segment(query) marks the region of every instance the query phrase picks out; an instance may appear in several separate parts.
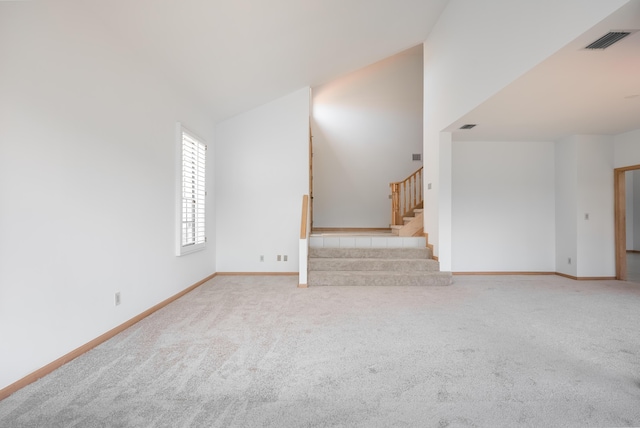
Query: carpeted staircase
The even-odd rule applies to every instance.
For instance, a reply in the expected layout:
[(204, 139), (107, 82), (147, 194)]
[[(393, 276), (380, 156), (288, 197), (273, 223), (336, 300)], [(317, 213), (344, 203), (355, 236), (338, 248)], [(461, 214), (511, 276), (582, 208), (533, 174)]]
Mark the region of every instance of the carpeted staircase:
[(414, 286), (438, 286), (449, 285), (453, 282), (451, 272), (439, 272), (439, 263), (431, 258), (431, 251), (427, 248), (400, 247), (396, 248), (315, 248), (311, 247), (309, 255), (309, 267), (308, 282), (309, 286), (334, 285), (375, 285)]

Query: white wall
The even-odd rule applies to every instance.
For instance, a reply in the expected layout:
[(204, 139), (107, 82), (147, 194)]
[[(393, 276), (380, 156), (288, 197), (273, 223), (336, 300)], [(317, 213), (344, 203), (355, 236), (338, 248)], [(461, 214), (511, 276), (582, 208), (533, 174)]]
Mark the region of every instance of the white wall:
[(640, 129), (625, 133), (614, 136), (614, 164), (615, 168), (619, 168), (640, 165)]
[(452, 211), (452, 270), (457, 272), (472, 271), (554, 271), (578, 277), (602, 277), (615, 276), (613, 209), (613, 138), (608, 136), (575, 135), (556, 142), (453, 142), (452, 147), (453, 152)]
[[(614, 152), (613, 137), (593, 135), (580, 135), (572, 137), (577, 140), (578, 154), (578, 192), (577, 223), (578, 243), (577, 264), (579, 277), (602, 277), (615, 276), (615, 239), (614, 216)], [(559, 223), (556, 227), (563, 227)], [(588, 214), (589, 219), (584, 218)]]
[(443, 269), (451, 269), (451, 223), (447, 218), (451, 217), (451, 197), (447, 194), (451, 181), (450, 141), (441, 135), (441, 131), (495, 93), (624, 4), (624, 0), (613, 1), (591, 0), (551, 0), (524, 2), (505, 0), (489, 0), (480, 2), (472, 0), (451, 0), (424, 45), (424, 139), (425, 183), (433, 183), (433, 190), (425, 194), (425, 227)]
[[(7, 386), (215, 272), (214, 244), (201, 252), (178, 258), (174, 254), (176, 163), (175, 125), (178, 120), (203, 137), (213, 147), (213, 127), (198, 106), (175, 90), (153, 70), (148, 69), (123, 47), (116, 44), (95, 26), (86, 24), (74, 9), (47, 2), (0, 2), (0, 234), (0, 389)], [(213, 192), (208, 196), (208, 236), (211, 243), (215, 242)], [(121, 291), (122, 305), (114, 306), (114, 292)], [(212, 167), (214, 150), (209, 151), (208, 167)], [(213, 189), (213, 174), (208, 175), (208, 184)]]
[(555, 148), (556, 154), (555, 165), (556, 169), (555, 184), (556, 216), (556, 272), (577, 277), (577, 222), (578, 190), (578, 181), (577, 140), (568, 138), (557, 142)]
[(389, 183), (402, 180), (422, 166), (422, 161), (412, 161), (412, 153), (422, 154), (422, 51), (421, 47), (392, 57), (313, 89), (314, 181), (314, 227), (389, 227), (391, 207)]
[[(614, 194), (613, 181), (613, 138), (608, 136), (586, 135), (575, 135), (558, 141), (556, 149), (556, 232), (557, 272), (579, 277), (604, 277), (615, 276)], [(571, 257), (571, 264), (567, 261)]]
[[(640, 173), (637, 171), (630, 171), (625, 174), (627, 191), (626, 240), (627, 250), (640, 249)], [(626, 167), (640, 165), (640, 129), (614, 136), (614, 164), (615, 168)]]
[(554, 142), (453, 142), (453, 173), (452, 270), (456, 272), (499, 271), (555, 272), (555, 163)]
[[(217, 271), (222, 272), (297, 272), (302, 196), (309, 192), (309, 133), (310, 91), (308, 87), (218, 124), (216, 128), (216, 186), (217, 228), (216, 236), (217, 254)], [(276, 261), (276, 255), (288, 255), (288, 262)], [(260, 262), (260, 255), (264, 255), (264, 262)]]

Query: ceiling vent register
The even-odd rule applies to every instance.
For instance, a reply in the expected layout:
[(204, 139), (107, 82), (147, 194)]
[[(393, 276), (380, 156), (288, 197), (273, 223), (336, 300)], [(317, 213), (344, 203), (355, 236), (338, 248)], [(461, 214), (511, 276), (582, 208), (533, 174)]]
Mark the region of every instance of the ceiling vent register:
[(474, 128), (477, 125), (475, 124), (466, 124), (462, 126), (458, 129), (465, 130), (466, 130)]
[(592, 43), (585, 47), (585, 49), (605, 49), (615, 43), (619, 41), (632, 33), (629, 31), (611, 31)]

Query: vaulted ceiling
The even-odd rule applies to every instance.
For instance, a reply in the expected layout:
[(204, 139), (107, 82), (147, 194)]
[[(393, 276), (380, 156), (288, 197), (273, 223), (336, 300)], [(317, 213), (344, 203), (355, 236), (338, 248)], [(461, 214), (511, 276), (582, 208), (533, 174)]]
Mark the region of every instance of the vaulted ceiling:
[[(316, 86), (424, 42), (449, 0), (333, 0), (311, 1), (289, 0), (193, 0), (171, 1), (145, 0), (65, 0), (79, 8), (87, 18), (102, 26), (142, 61), (174, 81), (203, 104), (215, 123), (306, 86)], [(456, 140), (551, 140), (574, 134), (615, 134), (640, 128), (640, 32), (634, 33), (605, 50), (590, 51), (583, 48), (610, 30), (640, 30), (640, 0), (630, 0), (628, 4), (572, 42), (450, 126)], [(464, 123), (478, 123), (477, 127), (468, 131), (457, 130)]]
[(103, 26), (141, 59), (168, 76), (202, 101), (216, 122), (306, 86), (315, 86), (424, 42), (448, 0), (332, 0), (312, 1), (290, 0), (184, 0), (178, 1), (132, 0), (88, 1), (70, 0), (76, 2), (88, 17)]

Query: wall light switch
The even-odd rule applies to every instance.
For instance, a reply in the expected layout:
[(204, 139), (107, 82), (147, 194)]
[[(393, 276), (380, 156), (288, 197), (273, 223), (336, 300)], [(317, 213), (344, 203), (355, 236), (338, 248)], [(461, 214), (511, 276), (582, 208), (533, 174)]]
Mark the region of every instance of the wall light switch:
[(589, 213), (585, 213), (585, 218), (584, 216), (585, 220), (589, 220)]
[(430, 190), (432, 187), (432, 183), (428, 183), (427, 185), (427, 189)]

